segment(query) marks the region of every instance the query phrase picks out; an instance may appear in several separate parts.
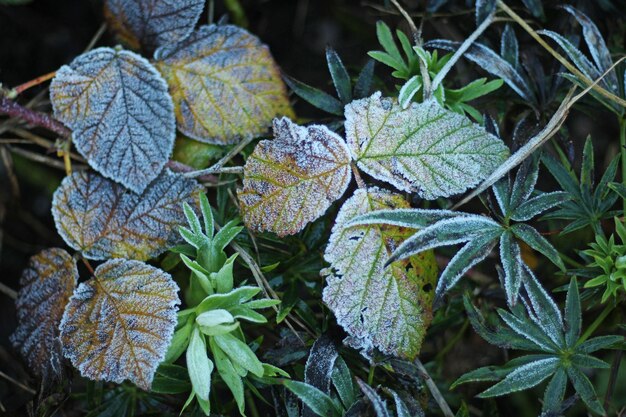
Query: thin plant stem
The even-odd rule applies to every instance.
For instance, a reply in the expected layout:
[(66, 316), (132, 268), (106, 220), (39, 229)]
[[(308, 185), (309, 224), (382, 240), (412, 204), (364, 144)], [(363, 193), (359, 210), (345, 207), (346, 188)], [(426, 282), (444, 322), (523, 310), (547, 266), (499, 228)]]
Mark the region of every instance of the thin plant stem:
[[(623, 117), (619, 119), (620, 144), (621, 163), (622, 173), (622, 183), (626, 186), (626, 118)], [(623, 213), (626, 213), (626, 199), (622, 199), (622, 205)]]
[(587, 327), (581, 338), (577, 341), (577, 345), (579, 345), (588, 339), (602, 323), (609, 315), (613, 311), (616, 306), (615, 302), (609, 302), (600, 314), (589, 327)]
[(469, 37), (465, 40), (435, 77), (432, 82), (431, 89), (436, 90), (439, 85), (451, 69), (476, 40), (490, 25), (493, 22), (495, 15), (494, 11), (485, 18), (485, 19)]
[(369, 369), (367, 382), (369, 386), (373, 385), (374, 378), (376, 366), (375, 364), (372, 364)]
[(18, 95), (27, 90), (51, 79), (55, 76), (57, 71), (53, 71), (46, 74), (37, 77), (18, 86), (13, 88), (11, 91)]
[(0, 377), (1, 377), (9, 381), (24, 390), (33, 395), (35, 395), (36, 391), (22, 383), (11, 377), (3, 372), (0, 371)]
[(0, 282), (0, 293), (2, 293), (11, 298), (14, 300), (17, 298), (17, 292), (11, 288)]
[(201, 177), (206, 175), (219, 173), (227, 162), (240, 153), (254, 138), (249, 138), (244, 140), (237, 145), (232, 149), (222, 158), (216, 163), (210, 167), (205, 169), (194, 171), (189, 172), (182, 174), (186, 177), (191, 178)]
[(7, 115), (7, 116), (21, 119), (31, 124), (42, 127), (53, 132), (62, 137), (68, 137), (72, 132), (60, 122), (48, 114), (35, 111), (21, 105), (5, 97), (0, 97), (0, 115)]
[(428, 373), (426, 369), (420, 360), (417, 358), (413, 361), (432, 395), (442, 412), (445, 417), (454, 417), (454, 414), (443, 396), (439, 390), (437, 386)]

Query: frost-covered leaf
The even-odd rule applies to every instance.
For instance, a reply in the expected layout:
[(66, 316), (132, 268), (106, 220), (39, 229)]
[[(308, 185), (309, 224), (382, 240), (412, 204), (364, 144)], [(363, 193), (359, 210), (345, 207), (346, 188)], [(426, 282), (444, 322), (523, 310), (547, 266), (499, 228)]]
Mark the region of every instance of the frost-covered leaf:
[(119, 40), (134, 49), (141, 49), (151, 52), (162, 45), (179, 41), (185, 38), (191, 33), (203, 10), (205, 0), (106, 0), (105, 5), (105, 16), (110, 26), (116, 33)]
[(155, 53), (156, 65), (168, 82), (174, 103), (178, 128), (189, 137), (209, 143), (222, 144), (234, 143), (243, 138), (254, 137), (264, 133), (275, 116), (292, 116), (292, 111), (277, 67), (268, 49), (258, 38), (241, 28), (230, 25), (209, 25), (201, 27), (181, 42), (160, 47)]
[(502, 141), (465, 117), (443, 108), (434, 100), (418, 104), (414, 103), (404, 111), (394, 99), (380, 97), (382, 93), (378, 92), (368, 98), (354, 101), (346, 107), (346, 134), (350, 150), (360, 169), (378, 179), (388, 182), (403, 191), (416, 192), (422, 197), (429, 199), (461, 193), (487, 176), (508, 156), (508, 150)]
[(513, 68), (517, 68), (519, 64), (519, 48), (518, 41), (515, 35), (515, 33), (511, 25), (507, 24), (503, 32), (501, 40), (501, 45), (500, 54)]
[(91, 379), (120, 383), (127, 379), (143, 389), (149, 390), (158, 365), (164, 358), (177, 322), (176, 307), (180, 302), (177, 295), (178, 287), (169, 274), (142, 262), (115, 258), (97, 267), (92, 278), (78, 286), (67, 305), (60, 326), (60, 336), (64, 354), (80, 372), (84, 376)]
[(66, 305), (76, 285), (78, 277), (78, 271), (74, 260), (65, 250), (56, 248), (44, 250), (30, 258), (27, 268), (23, 271), (20, 281), (20, 289), (16, 302), (18, 325), (14, 333), (11, 337), (11, 341), (27, 361), (33, 372), (42, 378), (43, 382), (47, 383), (61, 375), (61, 366), (62, 354), (59, 339), (59, 325)]
[(519, 367), (508, 375), (505, 379), (487, 390), (480, 394), (478, 397), (485, 398), (504, 395), (509, 393), (524, 390), (536, 386), (553, 374), (556, 370), (559, 364), (559, 359), (555, 357), (538, 360)]
[(195, 203), (201, 188), (195, 180), (185, 178), (166, 170), (140, 195), (128, 191), (118, 184), (92, 172), (76, 172), (65, 178), (54, 194), (52, 212), (59, 233), (69, 246), (82, 252), (84, 256), (90, 259), (104, 259), (116, 257), (145, 260), (158, 255), (181, 240), (177, 227), (186, 224), (182, 206), (183, 202)]
[[(317, 339), (311, 348), (305, 367), (305, 383), (306, 383), (319, 389), (326, 394), (330, 394), (331, 382), (334, 367), (339, 353), (331, 337), (327, 335), (323, 335)], [(308, 417), (315, 415), (310, 408), (304, 407), (302, 415)]]
[[(536, 102), (535, 96), (527, 82), (523, 77), (510, 63), (486, 46), (475, 42), (465, 53), (464, 57), (480, 66), (484, 70), (498, 77), (503, 79), (506, 84), (524, 99), (530, 102), (531, 104)], [(433, 40), (426, 43), (426, 46), (455, 52), (462, 43), (446, 40)]]
[(332, 203), (343, 195), (351, 179), (350, 162), (350, 154), (343, 140), (337, 135), (324, 126), (316, 125), (305, 127), (296, 125), (287, 118), (274, 120), (274, 139), (259, 142), (245, 164), (244, 171), (243, 187), (237, 192), (244, 221), (249, 228), (256, 231), (271, 231), (281, 236), (296, 233), (308, 223), (320, 217)]
[(147, 60), (132, 52), (107, 48), (99, 48), (75, 58), (71, 63), (60, 68), (51, 84), (51, 99), (55, 116), (73, 130), (72, 139), (77, 149), (88, 161), (91, 166), (103, 175), (116, 181), (136, 192), (141, 192), (160, 173), (172, 151), (176, 132), (173, 104), (165, 82), (158, 72)]
[(504, 282), (503, 284), (509, 305), (515, 305), (517, 300), (522, 281), (522, 275), (523, 261), (521, 257), (521, 251), (519, 245), (514, 239), (511, 231), (505, 231), (500, 238), (500, 260), (503, 268), (504, 276)]
[(358, 189), (352, 197), (346, 201), (340, 210), (325, 255), (325, 260), (332, 265), (323, 272), (328, 283), (323, 292), (323, 300), (334, 312), (338, 322), (350, 335), (348, 343), (355, 347), (370, 351), (375, 347), (384, 353), (409, 358), (415, 357), (419, 351), (421, 343), (432, 316), (433, 289), (437, 273), (433, 252), (428, 251), (394, 263), (385, 269), (385, 263), (390, 254), (399, 243), (412, 234), (414, 230), (382, 225), (344, 226), (354, 217), (374, 210), (394, 208), (407, 208), (408, 204), (401, 196), (376, 189)]

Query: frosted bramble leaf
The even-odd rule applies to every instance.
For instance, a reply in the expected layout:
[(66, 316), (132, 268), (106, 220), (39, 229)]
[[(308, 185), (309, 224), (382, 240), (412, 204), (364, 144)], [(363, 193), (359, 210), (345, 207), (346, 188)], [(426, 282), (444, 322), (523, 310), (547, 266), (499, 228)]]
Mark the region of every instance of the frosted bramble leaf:
[(162, 45), (179, 41), (185, 38), (191, 33), (203, 10), (205, 0), (106, 0), (105, 5), (105, 16), (109, 25), (116, 33), (119, 40), (134, 49), (138, 50), (142, 48), (146, 51), (151, 52)]
[(388, 268), (383, 267), (389, 256), (402, 241), (414, 233), (412, 229), (377, 224), (344, 227), (352, 218), (375, 210), (395, 208), (407, 208), (408, 204), (401, 196), (375, 189), (359, 189), (344, 204), (340, 210), (325, 253), (325, 260), (332, 265), (322, 272), (326, 279), (327, 285), (323, 292), (323, 300), (334, 312), (338, 322), (350, 336), (348, 343), (367, 352), (375, 347), (384, 353), (407, 358), (414, 358), (418, 353), (427, 328), (432, 318), (432, 303), (437, 272), (433, 251), (427, 251), (393, 263)]
[(388, 182), (403, 191), (416, 192), (423, 198), (430, 199), (458, 194), (477, 184), (503, 162), (509, 153), (503, 142), (463, 116), (442, 108), (435, 100), (422, 103), (412, 103), (408, 109), (402, 110), (396, 100), (380, 97), (382, 93), (378, 92), (368, 98), (354, 101), (345, 107), (345, 123), (348, 146), (359, 168), (377, 179)]
[(195, 181), (164, 170), (141, 195), (130, 192), (120, 185), (93, 172), (76, 172), (65, 178), (53, 197), (52, 212), (58, 232), (69, 246), (82, 252), (86, 258), (102, 260), (114, 257), (144, 260), (157, 256), (170, 247), (180, 242), (178, 227), (187, 224), (182, 205), (184, 201), (195, 206), (202, 187)]
[(64, 354), (84, 377), (118, 383), (128, 379), (144, 390), (149, 390), (158, 364), (163, 360), (177, 322), (176, 307), (180, 302), (177, 295), (178, 287), (169, 274), (142, 262), (122, 259), (109, 260), (96, 269), (93, 278), (79, 285), (70, 299), (60, 325), (60, 336)]
[(127, 51), (119, 51), (109, 48), (99, 48), (78, 57), (71, 63), (60, 68), (51, 84), (51, 99), (55, 116), (73, 130), (72, 139), (77, 149), (95, 170), (140, 194), (159, 173), (172, 152), (176, 131), (173, 103), (163, 78), (149, 62), (137, 54)]
[(301, 230), (305, 225), (321, 216), (333, 202), (343, 195), (351, 179), (349, 151), (341, 137), (322, 125), (299, 126), (287, 118), (274, 119), (274, 139), (260, 141), (246, 163), (244, 169), (243, 189), (238, 190), (238, 196), (244, 221), (249, 228), (256, 231), (271, 231), (281, 236), (293, 234)]
[(274, 117), (293, 115), (279, 71), (268, 49), (258, 38), (241, 28), (230, 25), (208, 25), (200, 28), (180, 43), (163, 46), (155, 52), (156, 65), (169, 84), (175, 107), (178, 128), (187, 136), (205, 142), (217, 144), (230, 144), (245, 138), (255, 137), (265, 132)]
[(67, 252), (58, 248), (52, 248), (44, 250), (30, 258), (28, 267), (23, 271), (20, 281), (20, 289), (16, 302), (18, 325), (10, 340), (13, 344), (27, 360), (30, 367), (47, 384), (52, 378), (61, 376), (61, 346), (58, 339), (59, 335), (59, 327), (64, 309), (77, 283), (78, 273), (75, 262)]

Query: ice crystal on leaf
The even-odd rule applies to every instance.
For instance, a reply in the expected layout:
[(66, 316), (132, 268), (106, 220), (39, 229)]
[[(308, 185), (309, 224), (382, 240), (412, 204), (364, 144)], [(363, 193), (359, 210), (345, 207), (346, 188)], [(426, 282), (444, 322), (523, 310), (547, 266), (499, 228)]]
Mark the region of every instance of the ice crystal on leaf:
[(26, 360), (34, 373), (42, 377), (43, 383), (50, 383), (53, 377), (61, 376), (61, 364), (62, 354), (59, 339), (59, 327), (64, 309), (77, 283), (78, 273), (75, 262), (66, 251), (56, 248), (44, 250), (30, 258), (28, 267), (23, 271), (20, 281), (20, 290), (16, 301), (17, 315), (19, 325), (10, 339)]
[(257, 231), (271, 231), (281, 236), (297, 233), (308, 223), (320, 217), (332, 203), (343, 195), (351, 179), (350, 162), (350, 154), (342, 138), (324, 126), (314, 125), (306, 127), (298, 126), (287, 118), (274, 119), (274, 139), (261, 141), (247, 161), (244, 170), (243, 188), (238, 191), (238, 195), (244, 220), (248, 227)]
[(51, 99), (55, 116), (72, 129), (72, 140), (78, 150), (95, 170), (108, 177), (139, 193), (159, 174), (172, 152), (176, 131), (173, 104), (165, 82), (159, 73), (146, 59), (132, 52), (107, 48), (99, 48), (79, 56), (69, 64), (60, 68), (51, 84)]
[(76, 172), (65, 178), (54, 194), (52, 212), (59, 233), (69, 246), (82, 252), (86, 258), (100, 260), (116, 257), (144, 260), (157, 256), (170, 247), (181, 241), (178, 232), (178, 227), (186, 223), (182, 203), (187, 202), (194, 205), (201, 188), (197, 182), (166, 170), (161, 173), (141, 195), (130, 192), (120, 185), (93, 172)]
[(323, 300), (334, 312), (338, 322), (350, 335), (348, 343), (367, 352), (375, 347), (384, 353), (413, 359), (417, 354), (432, 316), (433, 287), (436, 279), (437, 269), (433, 253), (428, 251), (394, 263), (385, 269), (385, 263), (389, 256), (401, 242), (412, 234), (411, 230), (393, 226), (373, 225), (345, 227), (350, 220), (359, 215), (385, 208), (406, 208), (409, 204), (399, 195), (374, 188), (368, 190), (358, 189), (352, 197), (346, 201), (340, 210), (324, 258), (332, 266), (323, 272), (328, 283), (323, 292)]
[(190, 34), (202, 13), (205, 1), (201, 0), (107, 0), (105, 4), (105, 16), (109, 24), (115, 31), (119, 40), (136, 50), (142, 48), (149, 52), (154, 51), (157, 47), (182, 40)]
[(460, 193), (477, 184), (503, 162), (509, 151), (502, 141), (465, 117), (443, 108), (434, 100), (421, 103), (413, 103), (404, 111), (395, 99), (380, 97), (382, 93), (378, 92), (368, 98), (354, 101), (345, 107), (346, 132), (349, 148), (359, 168), (377, 179), (387, 182), (402, 191), (417, 192), (422, 198), (431, 199)]
[(234, 143), (243, 138), (254, 137), (266, 131), (275, 116), (291, 116), (293, 112), (288, 101), (285, 88), (276, 65), (268, 49), (258, 38), (241, 28), (230, 25), (209, 25), (203, 26), (179, 43), (164, 46), (155, 51), (156, 65), (169, 84), (175, 107), (178, 127), (186, 136), (209, 143), (224, 144)]
[(524, 265), (522, 269), (523, 295), (523, 307), (519, 304), (509, 312), (503, 309), (496, 310), (501, 320), (495, 327), (487, 323), (480, 313), (466, 297), (464, 301), (469, 318), (476, 332), (490, 343), (500, 347), (535, 352), (513, 359), (501, 367), (488, 366), (474, 370), (462, 376), (451, 387), (464, 383), (478, 381), (500, 381), (479, 395), (483, 398), (500, 396), (534, 387), (550, 377), (543, 400), (543, 415), (556, 415), (560, 409), (566, 390), (568, 378), (579, 396), (589, 409), (599, 414), (604, 414), (603, 407), (599, 400), (592, 383), (582, 370), (586, 368), (610, 368), (609, 364), (589, 354), (623, 341), (622, 336), (602, 336), (586, 339), (587, 335), (581, 337), (582, 322), (580, 298), (575, 277), (570, 282), (563, 315), (554, 301), (541, 286), (529, 268)]
[(149, 390), (158, 364), (163, 360), (177, 322), (176, 307), (180, 302), (177, 295), (178, 287), (169, 274), (142, 262), (122, 259), (109, 260), (95, 270), (94, 277), (78, 286), (67, 305), (60, 327), (60, 334), (64, 354), (86, 378), (120, 383), (128, 379), (144, 390)]

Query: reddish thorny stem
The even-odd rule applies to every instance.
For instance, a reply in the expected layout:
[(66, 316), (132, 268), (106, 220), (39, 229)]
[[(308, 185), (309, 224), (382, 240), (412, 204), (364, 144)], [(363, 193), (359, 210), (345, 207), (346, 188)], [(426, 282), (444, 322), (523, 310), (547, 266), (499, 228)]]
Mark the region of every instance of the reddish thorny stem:
[(63, 124), (46, 113), (38, 112), (20, 105), (14, 101), (0, 95), (0, 115), (7, 115), (7, 116), (19, 118), (34, 125), (42, 127), (55, 133), (64, 138), (71, 136), (71, 131), (65, 126)]

